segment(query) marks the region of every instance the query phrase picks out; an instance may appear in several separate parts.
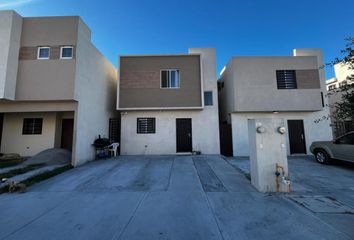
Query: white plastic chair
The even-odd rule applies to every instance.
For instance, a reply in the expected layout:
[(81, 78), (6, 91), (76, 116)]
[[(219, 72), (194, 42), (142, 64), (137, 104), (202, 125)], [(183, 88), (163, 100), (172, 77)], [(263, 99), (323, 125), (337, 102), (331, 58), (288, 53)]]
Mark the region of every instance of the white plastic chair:
[(116, 157), (117, 155), (117, 150), (119, 146), (119, 143), (112, 143), (111, 145), (107, 146), (109, 152), (113, 152), (113, 156)]

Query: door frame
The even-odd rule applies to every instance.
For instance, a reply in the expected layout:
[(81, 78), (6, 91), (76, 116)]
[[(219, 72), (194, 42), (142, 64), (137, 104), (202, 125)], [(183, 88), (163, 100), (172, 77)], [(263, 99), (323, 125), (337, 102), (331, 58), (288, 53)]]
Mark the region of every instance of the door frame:
[(74, 143), (74, 130), (75, 122), (74, 118), (63, 118), (61, 121), (61, 135), (60, 148), (63, 148), (63, 136), (64, 132), (63, 129), (64, 125), (64, 121), (72, 121), (72, 134), (71, 139), (72, 137), (71, 144), (71, 151), (72, 151)]
[[(306, 136), (305, 134), (304, 121), (303, 119), (288, 119), (287, 121), (288, 131), (289, 147), (289, 151), (290, 155), (297, 154), (307, 154)], [(302, 140), (304, 152), (300, 153), (293, 153), (291, 147), (291, 142), (290, 130), (289, 123), (290, 121), (294, 121), (301, 122), (301, 128), (303, 136), (303, 138)]]
[[(192, 118), (176, 118), (176, 153), (192, 152), (193, 150), (193, 137), (192, 122)], [(189, 120), (190, 126), (190, 151), (178, 151), (178, 120)]]

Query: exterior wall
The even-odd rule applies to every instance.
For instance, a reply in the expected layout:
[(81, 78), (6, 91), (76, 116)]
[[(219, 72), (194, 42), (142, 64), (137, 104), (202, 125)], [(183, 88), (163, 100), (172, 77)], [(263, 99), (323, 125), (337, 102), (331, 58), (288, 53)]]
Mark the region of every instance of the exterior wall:
[(76, 16), (71, 17), (67, 16), (62, 17), (25, 17), (23, 21), (22, 35), (21, 40), (21, 46), (27, 47), (34, 46), (71, 45), (75, 45), (77, 41), (78, 33), (77, 31), (80, 17)]
[(319, 73), (318, 69), (312, 69), (310, 70), (296, 70), (296, 76), (297, 88), (300, 89), (316, 89), (320, 88)]
[[(19, 56), (19, 60), (37, 60), (38, 48), (37, 46), (33, 47), (21, 47), (20, 49)], [(63, 46), (55, 46), (51, 45), (50, 48), (50, 52), (49, 59), (52, 60), (58, 60), (60, 59), (60, 55), (61, 47)], [(76, 53), (74, 45), (70, 45), (73, 47), (73, 57), (71, 58), (75, 59), (76, 57), (75, 53)]]
[[(204, 154), (220, 154), (218, 118), (218, 102), (217, 93), (216, 70), (216, 56), (215, 49), (199, 48), (188, 49), (190, 54), (201, 54), (202, 83), (203, 91), (213, 91), (213, 106), (206, 106), (201, 110), (175, 110), (153, 111), (127, 111), (121, 113), (121, 154), (176, 154), (176, 118), (192, 118), (192, 145), (194, 151), (200, 151)], [(137, 117), (152, 117), (156, 118), (156, 134), (137, 134)]]
[(219, 81), (220, 89), (218, 92), (219, 102), (220, 122), (226, 122), (230, 124), (231, 122), (231, 118), (229, 114), (235, 109), (235, 101), (234, 84), (234, 80), (232, 68), (231, 69), (232, 64), (228, 63), (225, 67), (224, 71), (221, 75)]
[[(249, 156), (249, 150), (248, 127), (248, 119), (273, 118), (284, 118), (286, 125), (287, 129), (287, 120), (303, 120), (304, 122), (305, 140), (306, 144), (307, 154), (311, 154), (310, 153), (309, 147), (313, 141), (325, 141), (332, 140), (333, 138), (330, 126), (330, 121), (328, 120), (320, 121), (319, 123), (315, 123), (315, 120), (320, 119), (323, 115), (322, 111), (310, 113), (311, 112), (282, 112), (277, 114), (269, 113), (231, 113), (233, 144), (233, 156)], [(288, 132), (287, 130), (286, 137), (287, 154), (290, 155), (290, 149)]]
[[(175, 55), (173, 56), (134, 56), (120, 57), (119, 98), (118, 109), (131, 108), (157, 108), (180, 107), (202, 107), (201, 95), (200, 55)], [(170, 89), (165, 89), (160, 87), (160, 71), (163, 69), (180, 69), (180, 88)]]
[[(233, 90), (235, 102), (233, 112), (276, 111), (317, 111), (322, 110), (322, 106), (321, 91), (319, 81), (319, 74), (313, 74), (313, 70), (318, 68), (317, 59), (313, 56), (308, 56), (304, 57), (236, 57), (232, 59), (232, 66), (234, 86)], [(276, 70), (300, 70), (300, 83), (298, 87), (307, 87), (302, 89), (277, 89)], [(304, 70), (310, 70), (311, 74), (306, 74), (312, 78), (304, 80)]]
[(75, 68), (75, 59), (66, 59), (64, 60), (21, 60), (19, 64), (18, 79), (16, 89), (16, 100), (69, 100), (74, 99), (74, 90)]
[(5, 113), (9, 112), (13, 113), (20, 112), (46, 112), (67, 111), (74, 111), (77, 107), (77, 102), (73, 101), (40, 101), (42, 102), (36, 101), (0, 101), (0, 113)]
[[(334, 106), (336, 102), (340, 102), (342, 97), (343, 92), (338, 91), (339, 85), (341, 83), (346, 80), (347, 80), (349, 85), (353, 83), (349, 80), (348, 82), (347, 77), (350, 76), (354, 74), (354, 70), (348, 68), (348, 65), (344, 65), (339, 63), (339, 64), (334, 65), (335, 73), (336, 77), (326, 81), (326, 86), (328, 91), (330, 108), (331, 112), (331, 117), (335, 110)], [(328, 90), (329, 85), (335, 85), (335, 86), (337, 90)]]
[(20, 44), (22, 24), (22, 18), (17, 14), (13, 11), (0, 11), (0, 76), (0, 99), (14, 100), (15, 96), (16, 83), (17, 77), (18, 57)]
[[(121, 155), (137, 155), (166, 154), (176, 154), (176, 118), (192, 118), (192, 141), (193, 151), (200, 151), (204, 154), (219, 154), (219, 136), (216, 128), (217, 124), (217, 119), (209, 118), (207, 112), (192, 110), (188, 111), (130, 111), (125, 114), (122, 114), (121, 123)], [(156, 134), (137, 134), (137, 117), (152, 117), (156, 118)]]
[[(11, 152), (18, 153), (24, 156), (32, 156), (45, 149), (50, 147), (61, 148), (61, 131), (62, 119), (69, 118), (74, 118), (74, 112), (77, 108), (77, 102), (71, 101), (66, 102), (64, 101), (37, 102), (25, 101), (0, 101), (0, 112), (4, 113), (4, 119), (1, 152)], [(26, 117), (43, 117), (43, 128), (42, 135), (22, 135), (23, 119)], [(54, 138), (52, 143), (52, 137)]]
[[(76, 59), (60, 59), (56, 56), (61, 46), (69, 45), (70, 46), (76, 46), (78, 37), (79, 17), (36, 17), (34, 18), (24, 18), (23, 22), (21, 38), (21, 51), (18, 72), (18, 76), (16, 88), (16, 100), (69, 100), (74, 99), (74, 87)], [(37, 46), (51, 46), (50, 59), (46, 60), (37, 60)], [(90, 34), (84, 25), (86, 37), (90, 38)]]
[(115, 67), (109, 62), (103, 56), (92, 44), (86, 33), (85, 27), (80, 27), (83, 23), (80, 21), (78, 41), (77, 44), (76, 70), (75, 89), (75, 99), (79, 99), (78, 109), (75, 115), (73, 150), (73, 165), (77, 166), (94, 159), (94, 149), (92, 144), (99, 134), (103, 137), (108, 137), (109, 125), (109, 118), (113, 117), (118, 113), (115, 111), (116, 95), (116, 85), (117, 73)]
[(338, 80), (338, 83), (343, 82), (341, 81), (347, 80), (347, 77), (354, 74), (354, 69), (349, 69), (349, 65), (346, 65), (338, 63), (339, 64), (335, 64), (334, 67), (336, 79)]
[[(54, 147), (55, 138), (56, 122), (56, 113), (5, 113), (4, 117), (1, 150), (2, 153), (17, 153), (23, 156), (32, 156), (46, 149)], [(42, 135), (22, 135), (23, 125), (23, 118), (43, 118)]]
[[(317, 60), (317, 66), (314, 68), (319, 69), (320, 89), (324, 96), (328, 95), (327, 94), (326, 84), (325, 73), (323, 66), (324, 66), (323, 59), (323, 54), (321, 49), (315, 49), (317, 48), (312, 49), (302, 48), (304, 49), (299, 48), (298, 49), (294, 49), (293, 52), (294, 57), (298, 58), (301, 57), (311, 57), (315, 56)], [(324, 105), (327, 106), (328, 104), (328, 98), (325, 97), (323, 100), (324, 101)], [(322, 111), (329, 113), (329, 109), (327, 108), (321, 108)]]

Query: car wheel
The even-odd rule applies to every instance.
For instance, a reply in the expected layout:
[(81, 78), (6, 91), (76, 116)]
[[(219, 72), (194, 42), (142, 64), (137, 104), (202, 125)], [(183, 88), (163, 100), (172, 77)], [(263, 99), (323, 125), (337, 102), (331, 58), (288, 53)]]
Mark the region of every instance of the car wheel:
[(315, 158), (318, 163), (323, 164), (328, 164), (330, 162), (330, 158), (326, 151), (321, 149), (320, 149), (315, 152)]

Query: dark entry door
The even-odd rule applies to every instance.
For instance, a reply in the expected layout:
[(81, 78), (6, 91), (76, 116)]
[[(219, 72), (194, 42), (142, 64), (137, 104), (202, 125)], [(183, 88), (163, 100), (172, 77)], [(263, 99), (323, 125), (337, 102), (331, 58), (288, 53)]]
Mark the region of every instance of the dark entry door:
[(289, 141), (290, 145), (290, 154), (296, 154), (298, 153), (303, 154), (301, 153), (306, 154), (306, 146), (304, 129), (303, 120), (288, 120)]
[(62, 122), (62, 129), (61, 144), (61, 148), (72, 150), (73, 138), (74, 119), (63, 119)]
[(220, 151), (222, 155), (227, 156), (233, 156), (232, 136), (232, 129), (231, 124), (223, 123), (222, 122), (219, 126), (220, 136)]
[(191, 121), (193, 121), (189, 118), (185, 118), (183, 119), (176, 119), (176, 146), (177, 152), (192, 152), (192, 125)]

